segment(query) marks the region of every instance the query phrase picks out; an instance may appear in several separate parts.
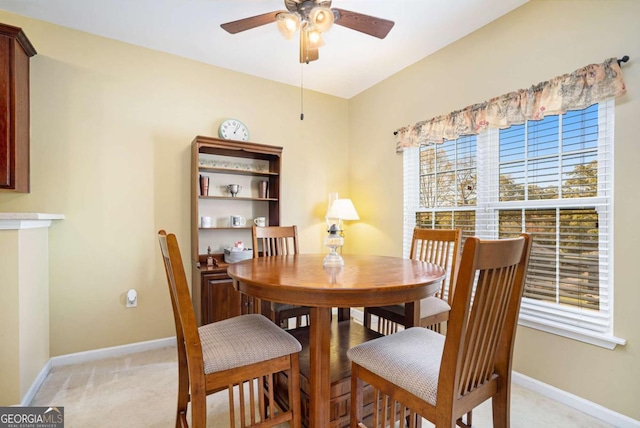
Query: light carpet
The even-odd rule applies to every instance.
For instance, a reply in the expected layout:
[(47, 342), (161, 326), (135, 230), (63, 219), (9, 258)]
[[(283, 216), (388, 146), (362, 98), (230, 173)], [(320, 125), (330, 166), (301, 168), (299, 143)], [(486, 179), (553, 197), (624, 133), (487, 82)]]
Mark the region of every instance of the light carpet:
[[(177, 356), (175, 346), (131, 354), (126, 356), (52, 368), (31, 404), (35, 406), (64, 406), (66, 428), (117, 427), (163, 427), (170, 428), (174, 426), (177, 391)], [(612, 426), (517, 385), (512, 385), (511, 426), (515, 428), (566, 427), (594, 428)], [(222, 392), (208, 396), (208, 427), (229, 427), (227, 392)], [(489, 400), (474, 410), (474, 428), (492, 428), (491, 404)], [(423, 427), (434, 427), (430, 423), (424, 422)]]

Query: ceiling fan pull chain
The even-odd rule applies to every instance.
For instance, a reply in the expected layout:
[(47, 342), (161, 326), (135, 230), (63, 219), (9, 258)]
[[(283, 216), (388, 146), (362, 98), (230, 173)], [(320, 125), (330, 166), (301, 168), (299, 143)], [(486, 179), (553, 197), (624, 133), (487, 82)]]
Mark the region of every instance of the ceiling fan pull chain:
[(300, 65), (301, 69), (301, 81), (300, 79), (301, 85), (300, 99), (301, 105), (301, 110), (300, 119), (301, 121), (304, 120), (304, 115), (303, 108), (304, 110), (303, 99), (303, 77), (304, 63)]

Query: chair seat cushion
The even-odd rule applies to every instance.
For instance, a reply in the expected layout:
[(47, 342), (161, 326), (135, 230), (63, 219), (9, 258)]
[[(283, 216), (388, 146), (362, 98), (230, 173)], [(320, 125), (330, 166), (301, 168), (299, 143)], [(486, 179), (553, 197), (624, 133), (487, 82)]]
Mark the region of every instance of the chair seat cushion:
[(435, 406), (436, 400), (438, 379), (445, 339), (443, 335), (421, 327), (415, 327), (363, 343), (348, 350), (347, 355), (350, 360), (429, 403)]
[(204, 369), (207, 374), (251, 364), (298, 352), (301, 350), (301, 345), (294, 337), (274, 324), (265, 316), (257, 314), (249, 314), (235, 317), (202, 326), (198, 328), (203, 350)]
[(444, 300), (440, 298), (431, 296), (421, 300), (420, 308), (420, 312), (421, 318), (447, 312), (449, 312), (451, 309), (450, 305)]
[[(420, 305), (420, 316), (423, 318), (442, 313), (449, 312), (451, 309), (450, 305), (444, 300), (437, 297), (431, 296), (421, 300)], [(399, 316), (404, 316), (404, 304), (399, 304), (395, 305), (383, 306), (382, 308)]]

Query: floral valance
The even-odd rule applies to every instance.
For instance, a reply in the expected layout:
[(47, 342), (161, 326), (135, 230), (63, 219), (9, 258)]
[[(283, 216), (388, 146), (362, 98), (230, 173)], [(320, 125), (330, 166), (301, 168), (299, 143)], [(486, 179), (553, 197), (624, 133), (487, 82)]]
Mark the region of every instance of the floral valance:
[(434, 143), (441, 143), (445, 140), (453, 140), (462, 135), (474, 135), (490, 127), (502, 129), (507, 128), (513, 124), (520, 124), (528, 120), (538, 120), (547, 115), (562, 114), (569, 110), (582, 109), (611, 97), (615, 97), (624, 94), (626, 90), (619, 64), (616, 58), (611, 58), (600, 64), (594, 64), (581, 68), (570, 74), (563, 75), (539, 84), (494, 98), (482, 103), (472, 105), (460, 110), (411, 125), (397, 130), (396, 152), (401, 153), (406, 147), (416, 147), (421, 144)]

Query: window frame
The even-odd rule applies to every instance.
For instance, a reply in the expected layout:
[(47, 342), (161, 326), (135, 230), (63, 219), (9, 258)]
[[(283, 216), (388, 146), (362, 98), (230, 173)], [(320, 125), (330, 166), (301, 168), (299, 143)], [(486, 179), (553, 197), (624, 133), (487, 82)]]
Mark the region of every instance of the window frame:
[[(572, 307), (526, 297), (523, 298), (519, 318), (520, 325), (614, 350), (616, 345), (625, 345), (626, 340), (613, 336), (613, 286), (614, 282), (613, 271), (613, 139), (615, 102), (612, 98), (598, 103), (598, 141), (597, 148), (598, 170), (598, 195), (594, 197), (557, 199), (542, 199), (526, 201), (499, 201), (499, 129), (489, 129), (478, 134), (476, 144), (476, 170), (477, 176), (476, 205), (424, 208), (420, 207), (420, 147), (405, 149), (403, 153), (404, 206), (403, 255), (408, 258), (413, 228), (416, 224), (416, 213), (429, 212), (436, 213), (440, 211), (476, 210), (476, 235), (488, 239), (496, 239), (498, 232), (498, 215), (501, 210), (514, 209), (518, 210), (533, 209), (593, 208), (598, 211), (599, 223), (606, 222), (599, 232), (599, 258), (601, 282), (606, 281), (602, 287), (608, 298), (606, 310), (585, 312)], [(602, 323), (601, 332), (588, 328), (589, 323)], [(585, 322), (585, 313), (589, 319)], [(603, 279), (603, 269), (606, 273)]]

